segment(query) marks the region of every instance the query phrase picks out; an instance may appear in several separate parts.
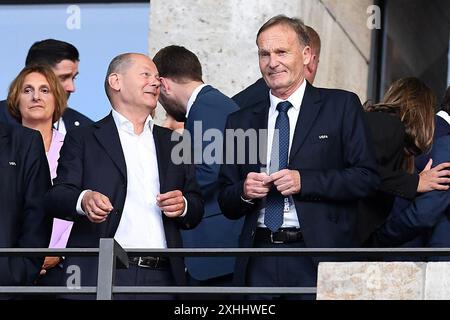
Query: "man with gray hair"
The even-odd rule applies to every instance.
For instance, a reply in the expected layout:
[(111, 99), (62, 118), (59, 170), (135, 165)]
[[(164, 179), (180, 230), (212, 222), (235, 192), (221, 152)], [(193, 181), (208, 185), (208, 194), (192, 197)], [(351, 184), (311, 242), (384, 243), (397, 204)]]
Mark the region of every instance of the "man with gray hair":
[[(379, 182), (375, 160), (369, 142), (362, 115), (363, 111), (358, 97), (353, 93), (340, 90), (316, 88), (305, 80), (305, 69), (311, 59), (311, 51), (305, 26), (301, 20), (280, 15), (272, 18), (261, 27), (257, 35), (259, 66), (264, 79), (271, 91), (260, 102), (231, 114), (228, 118), (226, 128), (236, 130), (267, 130), (266, 143), (261, 145), (259, 141), (245, 142), (245, 159), (249, 159), (251, 145), (258, 145), (258, 154), (267, 155), (256, 164), (237, 162), (235, 143), (225, 141), (225, 146), (233, 146), (234, 150), (224, 150), (235, 155), (234, 161), (222, 165), (219, 178), (221, 185), (219, 203), (224, 215), (231, 219), (236, 219), (246, 216), (240, 240), (240, 247), (275, 248), (335, 247), (353, 247), (358, 244), (356, 234), (357, 200), (366, 196), (375, 190)], [(273, 256), (238, 257), (235, 270), (236, 284), (253, 286), (314, 287), (316, 283), (318, 261), (308, 256)], [(261, 299), (269, 296), (256, 296)]]
[[(157, 249), (182, 247), (179, 228), (194, 228), (200, 221), (203, 214), (203, 202), (195, 178), (193, 164), (175, 164), (171, 159), (171, 151), (175, 143), (171, 139), (171, 131), (154, 124), (151, 114), (156, 106), (160, 92), (160, 80), (156, 66), (150, 58), (141, 54), (127, 53), (115, 57), (110, 63), (105, 81), (105, 89), (113, 111), (106, 117), (93, 125), (68, 133), (61, 151), (57, 178), (47, 196), (47, 210), (52, 216), (75, 221), (67, 247), (98, 247), (100, 238), (113, 238), (124, 248), (140, 248)], [(185, 285), (184, 263), (181, 257), (144, 256), (130, 257), (130, 269), (117, 271), (115, 285), (169, 286), (174, 284)], [(77, 265), (81, 270), (81, 285), (95, 285), (97, 273), (97, 258), (67, 257), (64, 266)], [(136, 298), (164, 299), (173, 298), (167, 295), (149, 295)], [(122, 298), (134, 298), (126, 295)]]
[[(240, 108), (248, 107), (260, 102), (260, 101), (265, 99), (265, 96), (269, 94), (270, 89), (266, 83), (263, 77), (254, 83), (232, 97), (232, 98)], [(311, 58), (309, 63), (305, 67), (304, 71), (305, 75), (305, 79), (311, 84), (313, 84), (315, 79), (319, 63), (320, 58), (321, 46), (321, 42), (320, 38), (318, 34), (313, 28), (309, 26), (305, 26), (309, 39), (309, 45), (311, 49)]]

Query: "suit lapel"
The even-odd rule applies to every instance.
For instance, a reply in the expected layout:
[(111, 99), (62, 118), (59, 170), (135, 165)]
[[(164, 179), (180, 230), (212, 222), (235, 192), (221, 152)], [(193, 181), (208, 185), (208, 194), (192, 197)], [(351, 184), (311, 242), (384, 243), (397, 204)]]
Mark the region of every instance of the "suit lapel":
[(158, 170), (160, 186), (160, 190), (165, 190), (164, 186), (165, 180), (165, 174), (167, 171), (168, 164), (172, 161), (168, 156), (170, 153), (165, 151), (167, 147), (169, 147), (167, 139), (164, 139), (164, 134), (165, 134), (164, 130), (160, 127), (154, 124), (152, 132), (155, 144), (158, 166)]
[(119, 170), (125, 179), (127, 179), (126, 170), (126, 165), (124, 156), (119, 137), (118, 131), (111, 113), (109, 115), (95, 125), (99, 128), (94, 133), (94, 134), (99, 142), (103, 147), (108, 155), (112, 160)]
[(1, 124), (0, 125), (0, 155), (1, 155), (3, 150), (7, 144), (9, 139), (8, 138), (8, 134), (5, 126)]
[(250, 122), (249, 128), (253, 128), (257, 130), (256, 135), (257, 133), (258, 146), (257, 144), (258, 156), (257, 154), (258, 160), (257, 165), (256, 172), (260, 172), (262, 166), (267, 166), (266, 162), (267, 156), (267, 141), (268, 137), (267, 135), (268, 119), (268, 115), (270, 104), (269, 95), (263, 100), (257, 104), (252, 112), (253, 113)]
[(289, 163), (291, 163), (293, 158), (299, 150), (303, 144), (310, 130), (313, 125), (316, 118), (319, 113), (321, 106), (321, 101), (320, 96), (318, 90), (307, 82), (304, 96), (296, 125), (295, 131), (291, 148), (289, 160)]

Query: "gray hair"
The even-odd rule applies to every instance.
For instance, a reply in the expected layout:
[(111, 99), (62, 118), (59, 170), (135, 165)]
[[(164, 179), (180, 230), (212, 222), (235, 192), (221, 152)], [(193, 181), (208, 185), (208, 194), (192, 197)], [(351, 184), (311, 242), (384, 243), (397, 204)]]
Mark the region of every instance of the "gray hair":
[(305, 25), (301, 19), (297, 18), (291, 18), (284, 15), (278, 15), (273, 17), (263, 24), (259, 30), (257, 34), (256, 40), (258, 40), (259, 35), (264, 31), (273, 26), (278, 25), (286, 25), (294, 30), (298, 36), (299, 41), (302, 46), (310, 46), (310, 38), (308, 34), (307, 29)]
[(133, 61), (133, 57), (134, 53), (125, 53), (119, 55), (114, 58), (113, 58), (108, 67), (105, 79), (104, 84), (105, 91), (108, 98), (110, 101), (110, 87), (108, 79), (111, 74), (116, 73), (121, 73), (125, 71), (132, 65)]

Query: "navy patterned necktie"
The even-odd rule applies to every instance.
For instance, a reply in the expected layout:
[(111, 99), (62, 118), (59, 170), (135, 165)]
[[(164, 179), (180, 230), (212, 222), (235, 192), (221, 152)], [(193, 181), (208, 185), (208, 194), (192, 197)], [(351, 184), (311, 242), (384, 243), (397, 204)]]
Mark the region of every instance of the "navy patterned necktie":
[[(289, 101), (278, 102), (277, 109), (279, 113), (276, 120), (271, 153), (270, 166), (270, 174), (283, 169), (286, 169), (288, 164), (289, 142), (290, 131), (289, 124), (289, 118), (287, 114), (288, 110), (293, 106)], [(274, 186), (267, 195), (264, 222), (264, 224), (273, 232), (277, 231), (283, 223), (283, 219), (285, 202), (289, 198), (285, 198)]]

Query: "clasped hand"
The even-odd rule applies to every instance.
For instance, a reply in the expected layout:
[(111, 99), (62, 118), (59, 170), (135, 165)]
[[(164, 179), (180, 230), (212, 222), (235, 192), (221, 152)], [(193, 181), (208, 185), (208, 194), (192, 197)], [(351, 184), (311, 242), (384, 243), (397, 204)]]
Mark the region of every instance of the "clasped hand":
[(295, 170), (284, 169), (269, 175), (266, 173), (260, 173), (252, 172), (248, 174), (244, 182), (244, 197), (247, 199), (260, 199), (266, 197), (272, 186), (275, 186), (280, 193), (284, 196), (289, 196), (300, 192), (301, 188), (301, 179), (299, 171)]

